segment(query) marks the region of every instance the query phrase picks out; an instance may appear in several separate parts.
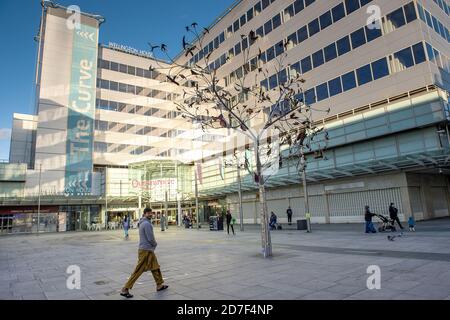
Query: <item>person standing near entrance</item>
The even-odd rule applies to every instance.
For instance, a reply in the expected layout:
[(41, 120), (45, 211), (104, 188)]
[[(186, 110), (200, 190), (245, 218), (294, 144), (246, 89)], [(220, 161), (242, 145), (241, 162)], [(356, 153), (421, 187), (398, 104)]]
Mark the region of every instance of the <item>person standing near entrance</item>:
[(368, 205), (366, 205), (365, 208), (365, 221), (366, 225), (365, 232), (368, 233), (376, 233), (376, 231), (374, 226), (372, 222), (372, 217), (375, 216), (376, 216), (376, 214), (371, 212)]
[(166, 218), (165, 213), (161, 213), (160, 219), (160, 223), (161, 231), (165, 231), (166, 227)]
[(234, 228), (232, 221), (233, 218), (231, 214), (230, 210), (227, 210), (226, 216), (227, 230), (228, 235), (229, 233), (230, 225), (233, 233), (233, 235), (235, 235)]
[(396, 221), (401, 229), (402, 230), (404, 229), (400, 222), (399, 218), (398, 217), (398, 210), (394, 205), (394, 203), (390, 203), (389, 210), (390, 217), (392, 220), (392, 224), (394, 227), (395, 223)]
[(288, 224), (291, 225), (292, 223), (292, 215), (293, 213), (291, 207), (289, 206), (286, 212), (287, 214), (288, 220)]
[(139, 223), (139, 238), (140, 238), (138, 254), (138, 262), (135, 269), (127, 282), (120, 292), (120, 295), (130, 299), (134, 296), (129, 293), (137, 279), (142, 275), (142, 273), (150, 270), (156, 283), (156, 291), (161, 291), (167, 289), (168, 287), (164, 282), (156, 256), (154, 253), (157, 243), (154, 236), (152, 224), (150, 220), (153, 211), (149, 208), (145, 208), (143, 216)]
[(128, 232), (130, 227), (130, 223), (128, 218), (126, 215), (125, 217), (122, 224), (124, 232), (125, 238), (125, 240), (128, 240), (129, 236)]

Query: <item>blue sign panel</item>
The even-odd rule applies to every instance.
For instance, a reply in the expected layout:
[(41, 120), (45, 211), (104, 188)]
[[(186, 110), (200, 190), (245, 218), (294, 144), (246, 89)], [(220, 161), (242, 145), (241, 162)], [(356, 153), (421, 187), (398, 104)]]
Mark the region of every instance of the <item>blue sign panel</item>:
[(80, 24), (80, 28), (73, 31), (73, 46), (72, 57), (71, 78), (68, 113), (67, 139), (66, 156), (65, 193), (69, 195), (88, 195), (92, 193), (93, 147), (93, 142), (96, 93), (97, 59), (98, 28)]

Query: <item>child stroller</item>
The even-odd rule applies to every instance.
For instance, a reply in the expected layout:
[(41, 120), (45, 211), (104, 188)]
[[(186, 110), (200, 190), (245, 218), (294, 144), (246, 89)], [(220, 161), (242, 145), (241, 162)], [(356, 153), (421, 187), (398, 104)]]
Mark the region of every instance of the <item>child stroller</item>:
[(385, 216), (378, 214), (375, 215), (381, 220), (381, 223), (379, 224), (378, 231), (381, 232), (389, 231), (394, 232), (396, 231), (396, 229), (394, 225), (394, 221)]

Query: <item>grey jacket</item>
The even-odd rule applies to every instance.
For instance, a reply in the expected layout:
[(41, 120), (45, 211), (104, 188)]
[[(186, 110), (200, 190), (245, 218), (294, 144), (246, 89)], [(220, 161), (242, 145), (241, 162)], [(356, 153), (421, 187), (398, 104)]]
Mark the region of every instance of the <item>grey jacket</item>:
[(145, 250), (148, 251), (153, 251), (156, 249), (157, 243), (154, 236), (153, 230), (153, 226), (150, 220), (146, 218), (142, 218), (139, 222), (139, 237), (140, 235), (139, 249)]

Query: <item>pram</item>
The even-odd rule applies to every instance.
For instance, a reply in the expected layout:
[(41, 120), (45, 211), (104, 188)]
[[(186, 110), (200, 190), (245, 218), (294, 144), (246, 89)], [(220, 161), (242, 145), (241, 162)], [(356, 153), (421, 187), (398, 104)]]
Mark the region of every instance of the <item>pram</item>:
[(376, 214), (376, 215), (381, 221), (378, 227), (378, 231), (381, 232), (389, 231), (394, 232), (396, 231), (396, 229), (394, 225), (394, 221), (385, 216), (378, 214)]

